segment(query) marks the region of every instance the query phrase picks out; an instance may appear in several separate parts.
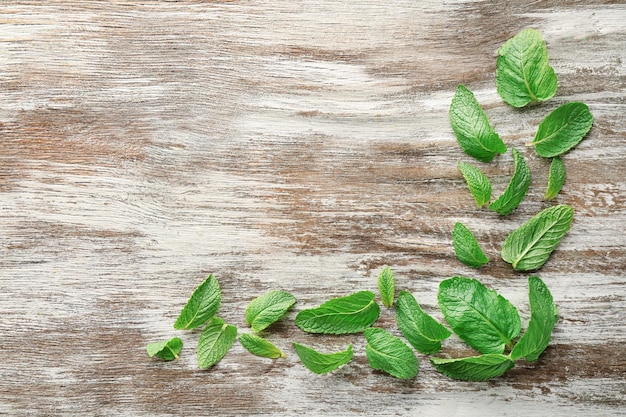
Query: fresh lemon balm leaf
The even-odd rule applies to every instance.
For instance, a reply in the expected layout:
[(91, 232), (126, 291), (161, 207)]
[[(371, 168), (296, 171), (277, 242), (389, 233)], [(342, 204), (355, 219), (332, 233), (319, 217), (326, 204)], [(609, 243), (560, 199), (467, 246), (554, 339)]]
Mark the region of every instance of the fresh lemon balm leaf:
[(431, 364), (440, 372), (454, 379), (469, 381), (486, 381), (500, 376), (510, 369), (514, 367), (514, 361), (507, 356), (500, 354), (487, 354), (483, 355), (456, 359), (430, 358)]
[(425, 354), (432, 354), (438, 352), (441, 348), (441, 341), (447, 339), (451, 334), (449, 330), (432, 317), (423, 311), (412, 294), (404, 289), (399, 293), (396, 305), (396, 314), (398, 327), (407, 341), (418, 351)]
[(503, 353), (505, 348), (514, 346), (512, 340), (519, 335), (521, 328), (521, 322), (517, 309), (507, 300), (493, 290), (487, 288), (477, 280), (464, 277), (452, 277), (441, 282), (439, 287), (438, 302), (446, 320), (456, 334), (469, 345), (481, 353)]
[(211, 367), (222, 359), (230, 349), (237, 336), (237, 329), (234, 325), (226, 324), (220, 317), (213, 317), (203, 330), (199, 338), (197, 349), (197, 358), (199, 369), (205, 369)]
[(557, 89), (557, 78), (553, 68), (549, 65), (547, 47), (540, 32), (533, 29), (525, 29), (503, 44), (498, 50), (498, 57), (496, 63), (496, 80), (497, 90), (503, 101), (512, 106), (518, 108), (523, 107), (530, 103), (544, 101), (554, 96)]
[(323, 374), (328, 373), (348, 363), (353, 357), (353, 353), (352, 344), (349, 345), (346, 350), (333, 353), (322, 353), (304, 345), (293, 342), (293, 346), (296, 353), (306, 368), (317, 374)]
[(501, 215), (507, 215), (513, 211), (521, 202), (525, 196), (529, 188), (531, 181), (531, 173), (522, 154), (513, 147), (512, 151), (514, 162), (514, 173), (506, 189), (495, 201), (490, 204), (489, 208)]
[(256, 298), (249, 303), (245, 311), (245, 317), (247, 324), (251, 327), (254, 332), (260, 332), (281, 318), (296, 302), (296, 298), (288, 292), (280, 290), (272, 290)]
[(281, 358), (285, 358), (286, 354), (279, 349), (271, 342), (259, 336), (247, 333), (244, 333), (239, 336), (239, 340), (242, 346), (251, 353), (257, 356), (273, 359)]
[(545, 195), (544, 200), (550, 200), (555, 198), (563, 187), (566, 177), (566, 172), (564, 162), (558, 157), (553, 158), (549, 168), (548, 183)]
[(170, 361), (179, 358), (180, 351), (182, 350), (183, 344), (182, 340), (177, 337), (172, 338), (172, 339), (165, 341), (149, 343), (146, 348), (147, 352), (150, 357), (158, 357), (166, 361)]
[(458, 162), (458, 168), (463, 176), (476, 203), (479, 208), (490, 202), (491, 197), (492, 186), (490, 181), (480, 169), (471, 164), (463, 162)]
[(393, 305), (395, 294), (395, 283), (393, 271), (387, 266), (378, 274), (378, 284), (380, 296), (382, 301), (383, 305), (389, 308)]
[(360, 291), (344, 297), (335, 298), (328, 301), (316, 308), (303, 310), (298, 313), (295, 319), (295, 324), (302, 330), (309, 333), (342, 334), (358, 333), (369, 327), (378, 319), (380, 312), (380, 308), (375, 299), (375, 294), (369, 291)]
[(536, 135), (532, 143), (538, 155), (548, 158), (560, 155), (568, 151), (577, 145), (587, 134), (591, 128), (593, 123), (593, 117), (589, 110), (588, 106), (583, 103), (577, 102), (572, 102), (560, 106), (549, 114), (539, 125)]
[(461, 223), (456, 222), (452, 233), (453, 241), (453, 247), (456, 255), (459, 260), (466, 265), (473, 268), (478, 268), (489, 262), (489, 260), (484, 253), (475, 237), (469, 229)]
[(469, 155), (483, 162), (488, 162), (492, 160), (496, 154), (506, 153), (507, 148), (499, 136), (490, 124), (486, 115), (472, 92), (463, 85), (459, 85), (452, 100), (449, 112), (451, 126), (462, 149)]
[(571, 227), (574, 213), (573, 208), (567, 205), (558, 205), (543, 210), (508, 235), (501, 248), (501, 256), (504, 261), (511, 264), (514, 269), (520, 271), (529, 271), (536, 270), (543, 266), (551, 254)]
[(419, 362), (413, 351), (400, 339), (381, 328), (367, 328), (364, 333), (367, 343), (365, 349), (369, 364), (374, 369), (381, 370), (395, 377), (405, 379), (413, 378), (417, 375), (419, 367)]
[(536, 361), (540, 355), (546, 348), (550, 342), (552, 331), (558, 319), (558, 311), (557, 307), (554, 303), (552, 295), (547, 287), (539, 277), (533, 276), (528, 277), (531, 316), (528, 327), (511, 352), (511, 358), (514, 360), (524, 357), (527, 361)]
[(204, 324), (216, 314), (219, 308), (221, 301), (221, 291), (217, 280), (211, 273), (205, 281), (196, 288), (179, 315), (173, 327), (179, 330), (196, 328)]

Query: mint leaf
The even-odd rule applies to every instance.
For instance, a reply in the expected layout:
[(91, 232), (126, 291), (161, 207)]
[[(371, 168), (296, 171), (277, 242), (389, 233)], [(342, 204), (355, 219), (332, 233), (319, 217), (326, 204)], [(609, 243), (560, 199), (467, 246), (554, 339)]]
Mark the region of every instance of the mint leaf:
[(497, 90), (503, 101), (512, 106), (519, 108), (533, 102), (541, 102), (553, 97), (557, 89), (557, 78), (553, 68), (549, 65), (547, 48), (540, 32), (532, 29), (524, 29), (501, 46), (498, 50), (496, 77)]
[(489, 289), (475, 279), (457, 276), (445, 280), (440, 283), (438, 295), (438, 302), (446, 320), (457, 335), (472, 347), (482, 353), (503, 353), (506, 346), (512, 347), (512, 340), (519, 335), (521, 327), (520, 317), (516, 308), (507, 300), (493, 290)]
[(210, 367), (221, 360), (230, 349), (237, 336), (237, 329), (234, 325), (226, 324), (220, 317), (213, 317), (201, 333), (198, 343), (197, 350), (197, 360), (200, 369), (205, 369)]
[(245, 333), (240, 335), (239, 336), (239, 340), (242, 346), (251, 353), (257, 356), (273, 359), (281, 358), (285, 358), (286, 354), (284, 353), (269, 341), (256, 335)]
[(219, 308), (221, 301), (221, 291), (217, 280), (211, 273), (205, 281), (196, 288), (179, 315), (173, 327), (179, 330), (196, 328), (202, 325), (216, 314)]
[(321, 353), (309, 347), (294, 342), (293, 346), (298, 356), (302, 362), (308, 369), (317, 374), (324, 374), (332, 371), (349, 362), (353, 357), (352, 343), (349, 345), (345, 351), (327, 354)]
[(506, 215), (513, 211), (522, 201), (527, 192), (531, 182), (531, 173), (524, 158), (519, 151), (512, 147), (512, 151), (514, 160), (514, 173), (506, 189), (500, 197), (490, 204), (489, 208), (501, 215)]
[(498, 135), (490, 124), (488, 118), (476, 99), (473, 93), (463, 85), (459, 85), (452, 100), (449, 112), (451, 126), (462, 149), (469, 155), (483, 162), (488, 162), (492, 160), (496, 154), (500, 154), (506, 152), (506, 147)]
[(393, 271), (387, 266), (378, 274), (378, 286), (382, 303), (385, 306), (389, 308), (393, 305), (395, 294), (395, 283)]
[(309, 333), (342, 334), (357, 333), (362, 331), (373, 324), (378, 319), (380, 312), (380, 308), (374, 299), (376, 295), (369, 291), (361, 291), (350, 295), (332, 299), (324, 303), (316, 308), (303, 310), (295, 317), (295, 324), (302, 330)]
[(520, 271), (529, 271), (538, 269), (545, 264), (550, 255), (570, 228), (574, 213), (573, 208), (567, 205), (558, 205), (543, 210), (508, 235), (502, 246), (501, 256), (504, 261), (511, 264), (514, 269)]
[(528, 327), (511, 352), (511, 358), (514, 360), (524, 357), (529, 361), (536, 361), (549, 344), (553, 328), (558, 319), (558, 310), (556, 305), (554, 304), (552, 295), (546, 286), (540, 278), (535, 276), (528, 277), (531, 315)]
[(484, 381), (495, 378), (503, 374), (514, 366), (514, 361), (502, 354), (485, 354), (485, 355), (456, 359), (430, 358), (431, 364), (440, 372), (454, 379), (470, 381)]
[(381, 370), (395, 377), (405, 379), (413, 378), (417, 375), (419, 366), (418, 360), (411, 348), (405, 344), (402, 340), (383, 329), (379, 328), (369, 328), (364, 331), (364, 335), (367, 341), (366, 349), (366, 353), (370, 366), (374, 369)]
[(296, 302), (296, 298), (288, 292), (280, 290), (272, 290), (256, 298), (249, 303), (245, 311), (245, 318), (248, 325), (250, 325), (254, 332), (260, 332), (281, 318)]
[(156, 356), (166, 361), (170, 361), (179, 358), (179, 354), (183, 347), (183, 343), (181, 339), (177, 337), (171, 339), (166, 341), (156, 342), (149, 343), (146, 347), (147, 352), (150, 357)]
[(558, 156), (552, 159), (549, 171), (548, 179), (548, 183), (545, 195), (544, 200), (550, 200), (556, 197), (562, 188), (566, 178), (566, 173), (565, 166), (563, 162)]
[(458, 168), (465, 180), (473, 197), (474, 197), (476, 204), (479, 208), (489, 202), (491, 195), (492, 186), (490, 181), (480, 169), (471, 164), (463, 162), (458, 162)]
[(484, 253), (475, 237), (469, 229), (461, 223), (456, 222), (452, 233), (453, 241), (453, 247), (456, 255), (459, 260), (466, 265), (473, 268), (478, 268), (489, 262), (489, 260)]
[(397, 324), (403, 335), (412, 346), (418, 351), (425, 354), (430, 354), (438, 352), (441, 347), (441, 341), (447, 339), (451, 334), (449, 330), (432, 317), (424, 312), (419, 305), (414, 297), (410, 292), (404, 290), (399, 293), (396, 305)]
[(538, 155), (548, 158), (560, 155), (568, 151), (577, 145), (584, 138), (591, 128), (593, 123), (593, 117), (590, 112), (588, 106), (583, 103), (577, 102), (572, 102), (560, 106), (549, 114), (539, 125), (538, 130), (532, 143)]

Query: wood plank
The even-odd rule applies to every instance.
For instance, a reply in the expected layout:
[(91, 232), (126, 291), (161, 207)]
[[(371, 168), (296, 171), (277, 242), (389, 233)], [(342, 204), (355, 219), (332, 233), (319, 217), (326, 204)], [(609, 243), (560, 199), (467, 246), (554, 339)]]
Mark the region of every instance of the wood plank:
[[(619, 1), (372, 1), (218, 1), (148, 2), (62, 0), (56, 1), (3, 1), (0, 10), (0, 333), (8, 351), (0, 368), (0, 414), (13, 415), (387, 415), (622, 415), (625, 404), (625, 358), (626, 176), (626, 7)], [(529, 317), (526, 274), (516, 273), (498, 257), (505, 235), (551, 203), (542, 201), (549, 164), (526, 146), (544, 116), (559, 105), (572, 100), (587, 102), (596, 120), (591, 133), (565, 157), (567, 181), (556, 202), (573, 205), (576, 213), (572, 229), (539, 274), (551, 290), (561, 313), (550, 345), (537, 363), (520, 363), (503, 377), (484, 383), (458, 382), (438, 374), (422, 354), (419, 376), (403, 382), (368, 368), (362, 336), (316, 337), (302, 333), (292, 322), (298, 311), (357, 290), (376, 290), (376, 276), (384, 264), (395, 270), (398, 289), (410, 289), (428, 312), (442, 319), (435, 302), (439, 281), (454, 275), (474, 276), (518, 305), (525, 326)], [(518, 209), (506, 218), (476, 207), (455, 165), (471, 159), (460, 150), (448, 123), (448, 106), (459, 82), (473, 90), (505, 142), (523, 152), (534, 175), (531, 190)], [(219, 279), (224, 296), (219, 316), (247, 332), (243, 313), (249, 300), (270, 289), (287, 289), (299, 302), (267, 336), (289, 354), (285, 360), (272, 361), (251, 356), (238, 343), (215, 368), (198, 370), (194, 352), (199, 332), (176, 332), (171, 326), (190, 293), (211, 272)], [(560, 83), (556, 97), (539, 106), (517, 111), (504, 104), (494, 90), (496, 48), (528, 25), (543, 32)], [(302, 366), (290, 345), (295, 340), (330, 352), (354, 343), (355, 360), (330, 375), (316, 376)], [(475, 233), (492, 262), (475, 272), (455, 260), (450, 234), (455, 221), (462, 221)], [(147, 358), (145, 344), (177, 335), (186, 343), (179, 361), (165, 363)], [(509, 152), (480, 167), (492, 178), (496, 195), (505, 188), (513, 169)], [(471, 352), (455, 337), (445, 343), (444, 354), (457, 357)], [(378, 324), (398, 334), (393, 311), (384, 308)]]

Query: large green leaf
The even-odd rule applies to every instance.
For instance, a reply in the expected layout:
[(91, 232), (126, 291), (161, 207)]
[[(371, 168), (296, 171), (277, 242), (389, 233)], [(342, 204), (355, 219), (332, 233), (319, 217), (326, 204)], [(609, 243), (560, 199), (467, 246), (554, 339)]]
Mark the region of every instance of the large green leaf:
[(506, 215), (512, 212), (521, 202), (525, 196), (529, 188), (531, 181), (531, 173), (522, 154), (513, 147), (512, 151), (514, 162), (514, 173), (505, 191), (494, 201), (490, 204), (489, 208), (501, 215)]
[(294, 342), (293, 345), (295, 351), (302, 362), (308, 369), (317, 374), (324, 374), (332, 371), (349, 362), (353, 357), (352, 343), (349, 345), (345, 351), (326, 354), (325, 353), (321, 353), (309, 347)]
[(237, 329), (234, 325), (226, 324), (220, 317), (213, 317), (204, 329), (199, 338), (197, 349), (197, 358), (199, 369), (205, 369), (210, 367), (221, 360), (230, 349), (237, 336)]
[(316, 308), (303, 310), (299, 312), (295, 319), (295, 324), (304, 331), (309, 333), (342, 334), (357, 333), (362, 331), (373, 324), (378, 319), (380, 312), (380, 308), (375, 299), (375, 294), (369, 291), (361, 291), (350, 295), (332, 299), (324, 303)]
[(408, 342), (418, 351), (425, 354), (430, 354), (438, 352), (441, 347), (441, 341), (447, 339), (451, 334), (449, 330), (432, 317), (423, 311), (412, 294), (404, 289), (399, 294), (396, 306), (396, 314), (398, 327)]
[(430, 358), (431, 362), (436, 369), (446, 375), (454, 379), (470, 381), (484, 381), (495, 378), (503, 374), (514, 366), (514, 361), (507, 356), (500, 354), (486, 354), (484, 355), (455, 359)]
[(550, 255), (570, 228), (574, 213), (573, 208), (567, 205), (558, 205), (543, 210), (521, 226), (509, 234), (502, 245), (501, 254), (503, 260), (511, 264), (514, 269), (520, 271), (530, 271), (538, 269), (545, 264)]
[(478, 242), (470, 230), (460, 222), (456, 222), (454, 226), (452, 234), (453, 240), (453, 248), (458, 259), (464, 264), (473, 268), (478, 268), (489, 262), (489, 260), (481, 248)]
[(471, 164), (463, 162), (458, 162), (458, 169), (462, 174), (475, 201), (477, 206), (480, 207), (488, 203), (491, 197), (492, 186), (490, 181), (480, 169)]
[(221, 291), (217, 280), (211, 273), (205, 281), (196, 288), (187, 302), (181, 311), (173, 327), (179, 330), (196, 328), (204, 324), (216, 314), (220, 306), (221, 300)]
[(523, 107), (530, 103), (544, 101), (554, 96), (557, 89), (557, 78), (553, 68), (549, 65), (547, 47), (540, 32), (532, 29), (524, 29), (501, 46), (498, 50), (496, 77), (497, 90), (503, 100), (508, 104), (515, 107)]
[(254, 332), (260, 332), (281, 318), (296, 302), (296, 298), (288, 292), (281, 290), (273, 290), (267, 292), (251, 301), (248, 305), (245, 311), (245, 318), (248, 325), (250, 325)]
[(451, 126), (462, 149), (469, 155), (483, 162), (488, 162), (492, 160), (496, 154), (500, 154), (506, 152), (506, 147), (491, 125), (484, 111), (480, 106), (473, 93), (463, 85), (459, 85), (452, 100), (449, 113)]
[(552, 295), (549, 290), (540, 278), (535, 276), (528, 277), (531, 317), (528, 327), (511, 352), (511, 358), (514, 360), (524, 357), (529, 361), (535, 361), (546, 348), (550, 342), (552, 331), (558, 319), (558, 311), (557, 307), (554, 303)]
[(464, 277), (452, 277), (441, 282), (439, 287), (438, 298), (439, 305), (448, 323), (456, 334), (473, 348), (482, 353), (503, 353), (506, 346), (512, 347), (514, 338), (518, 337), (521, 327), (520, 318), (517, 309), (507, 300), (493, 290), (489, 289), (476, 280)]
[(400, 339), (381, 328), (367, 328), (364, 333), (367, 343), (365, 348), (369, 364), (374, 369), (381, 370), (395, 377), (405, 379), (413, 378), (417, 375), (419, 367), (419, 362), (413, 351)]
[(577, 145), (584, 138), (591, 128), (593, 123), (593, 117), (589, 110), (588, 106), (583, 103), (577, 102), (572, 102), (560, 106), (549, 114), (539, 125), (536, 135), (532, 143), (536, 151), (540, 156), (548, 158), (560, 155), (568, 151)]

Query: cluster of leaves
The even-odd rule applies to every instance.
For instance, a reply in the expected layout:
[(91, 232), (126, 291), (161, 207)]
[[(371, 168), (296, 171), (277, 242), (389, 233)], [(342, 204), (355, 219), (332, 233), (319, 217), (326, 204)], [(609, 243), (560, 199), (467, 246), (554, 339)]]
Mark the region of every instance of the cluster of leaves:
[[(557, 88), (557, 78), (553, 68), (549, 65), (547, 48), (540, 32), (532, 29), (524, 29), (498, 49), (496, 80), (497, 90), (504, 102), (518, 108), (547, 100), (555, 95)], [(532, 145), (539, 156), (551, 159), (545, 200), (555, 199), (564, 184), (566, 173), (561, 155), (571, 150), (588, 134), (594, 120), (586, 105), (578, 102), (562, 104), (539, 123)], [(533, 271), (542, 267), (569, 229), (573, 219), (573, 208), (567, 205), (558, 205), (543, 210), (511, 233), (505, 240), (501, 249), (501, 258), (518, 271)], [(461, 147), (467, 154), (484, 163), (492, 161), (496, 155), (507, 152), (507, 147), (491, 125), (486, 114), (471, 91), (459, 84), (450, 106), (450, 120), (452, 128)], [(491, 201), (492, 186), (488, 177), (475, 165), (459, 161), (458, 166), (478, 207), (486, 205), (501, 216), (506, 216), (515, 210), (526, 195), (531, 183), (531, 172), (522, 153), (511, 146), (514, 166), (514, 172), (504, 192), (495, 200)], [(471, 232), (464, 224), (456, 223), (452, 234), (455, 253), (460, 261), (473, 268), (478, 268), (490, 261)]]

